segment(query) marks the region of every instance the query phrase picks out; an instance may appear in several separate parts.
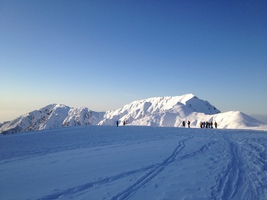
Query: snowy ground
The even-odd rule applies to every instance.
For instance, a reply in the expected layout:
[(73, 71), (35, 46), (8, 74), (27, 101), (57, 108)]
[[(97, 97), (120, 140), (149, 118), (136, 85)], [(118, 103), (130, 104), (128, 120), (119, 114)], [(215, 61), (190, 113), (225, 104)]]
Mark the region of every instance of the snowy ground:
[(89, 126), (65, 128), (10, 135), (0, 135), (0, 199), (43, 199), (167, 199), (239, 199), (267, 199), (267, 132), (261, 131), (239, 130), (193, 129), (148, 127), (138, 127)]

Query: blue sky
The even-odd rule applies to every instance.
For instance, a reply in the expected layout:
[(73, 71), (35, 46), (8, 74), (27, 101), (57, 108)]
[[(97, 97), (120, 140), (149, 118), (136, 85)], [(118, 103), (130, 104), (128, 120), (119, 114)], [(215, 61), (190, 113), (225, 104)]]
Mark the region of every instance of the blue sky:
[(207, 100), (223, 112), (233, 110), (239, 110), (248, 114), (267, 115), (267, 1), (250, 0), (238, 1), (193, 1), (189, 0), (163, 1), (146, 1), (132, 0), (127, 1), (75, 0), (54, 1), (32, 0), (0, 0), (0, 85), (1, 89), (0, 108), (0, 121), (10, 120), (22, 114), (45, 106), (52, 103), (61, 103), (75, 107), (87, 107), (96, 111), (105, 111), (115, 109), (133, 101), (150, 97), (183, 95), (191, 92), (202, 99)]

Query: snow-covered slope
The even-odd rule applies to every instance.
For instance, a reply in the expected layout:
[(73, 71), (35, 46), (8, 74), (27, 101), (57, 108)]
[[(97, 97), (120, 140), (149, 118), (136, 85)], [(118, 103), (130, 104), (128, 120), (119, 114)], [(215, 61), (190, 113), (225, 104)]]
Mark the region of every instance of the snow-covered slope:
[(207, 101), (202, 100), (191, 94), (188, 94), (180, 96), (158, 97), (135, 101), (120, 108), (112, 111), (102, 112), (96, 112), (92, 111), (87, 108), (73, 108), (60, 104), (52, 104), (38, 110), (36, 110), (21, 116), (14, 120), (0, 124), (0, 133), (14, 133), (35, 130), (39, 130), (55, 128), (67, 126), (88, 125), (115, 125), (118, 120), (121, 126), (125, 121), (127, 125), (159, 126), (166, 127), (180, 127), (183, 121), (191, 121), (191, 127), (199, 127), (200, 122), (217, 122), (219, 128), (249, 128), (258, 127), (264, 125), (263, 123), (245, 114), (238, 111), (233, 111), (222, 113)]
[(220, 113), (220, 111), (213, 106), (208, 102), (197, 98), (197, 97), (192, 94), (186, 94), (186, 95), (170, 97), (158, 97), (135, 101), (122, 107), (122, 108), (112, 111), (106, 112), (103, 119), (100, 123), (102, 125), (113, 125), (117, 120), (124, 121), (128, 124), (136, 125), (161, 126), (180, 126), (181, 122), (193, 113), (207, 114), (207, 115)]
[(267, 125), (262, 122), (254, 118), (239, 111), (227, 111), (229, 112), (220, 113), (212, 115), (207, 115), (200, 113), (194, 113), (188, 116), (188, 120), (190, 120), (193, 127), (195, 126), (198, 127), (200, 126), (200, 122), (217, 122), (219, 128), (242, 129), (252, 128), (254, 129), (267, 130)]
[(186, 95), (171, 97), (163, 97), (151, 98), (133, 102), (124, 106), (121, 108), (113, 111), (109, 111), (105, 113), (103, 120), (98, 124), (103, 125), (114, 125), (118, 119), (122, 125), (124, 121), (125, 123), (132, 125), (157, 126), (168, 127), (179, 127), (182, 125), (182, 121), (191, 121), (191, 127), (200, 127), (200, 122), (218, 122), (218, 128), (234, 128), (232, 129), (241, 128), (241, 129), (248, 128), (259, 127), (265, 124), (241, 112), (237, 111), (232, 111), (221, 113), (217, 108), (212, 105), (207, 101), (203, 101), (192, 94), (186, 94)]
[(267, 200), (267, 135), (265, 131), (245, 130), (230, 130), (169, 128), (128, 126), (117, 128), (113, 126), (79, 126), (33, 132), (24, 134), (0, 136), (0, 200), (53, 200), (57, 199), (94, 200), (116, 200), (120, 199), (137, 200), (182, 200)]
[(19, 117), (14, 120), (0, 124), (0, 133), (13, 133), (29, 131), (36, 130), (50, 129), (65, 126), (88, 125), (93, 124), (97, 124), (103, 117), (104, 113), (100, 112), (96, 112), (92, 111), (87, 108), (72, 108), (65, 105), (59, 104), (52, 104), (43, 108), (31, 112), (26, 114)]

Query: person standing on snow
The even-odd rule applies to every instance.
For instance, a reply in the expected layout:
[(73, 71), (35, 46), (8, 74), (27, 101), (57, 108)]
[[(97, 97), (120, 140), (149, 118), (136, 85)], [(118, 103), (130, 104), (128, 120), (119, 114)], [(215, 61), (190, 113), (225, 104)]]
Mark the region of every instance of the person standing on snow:
[(187, 124), (189, 129), (190, 127), (190, 121), (188, 119), (188, 123)]

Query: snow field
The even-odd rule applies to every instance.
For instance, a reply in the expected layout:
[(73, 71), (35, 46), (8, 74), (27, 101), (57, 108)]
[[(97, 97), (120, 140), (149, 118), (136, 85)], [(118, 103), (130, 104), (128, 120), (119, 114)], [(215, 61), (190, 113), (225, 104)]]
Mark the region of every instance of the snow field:
[(88, 126), (84, 127), (73, 127), (10, 135), (0, 135), (0, 199), (118, 199), (208, 199), (267, 199), (267, 136), (265, 131), (236, 130), (195, 129), (127, 126), (123, 127), (105, 126)]

